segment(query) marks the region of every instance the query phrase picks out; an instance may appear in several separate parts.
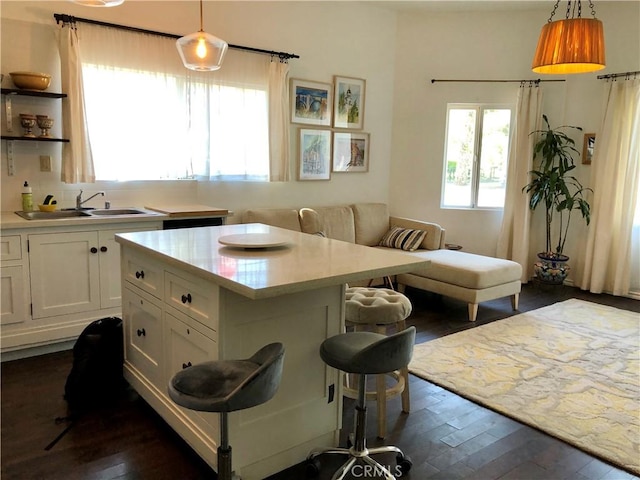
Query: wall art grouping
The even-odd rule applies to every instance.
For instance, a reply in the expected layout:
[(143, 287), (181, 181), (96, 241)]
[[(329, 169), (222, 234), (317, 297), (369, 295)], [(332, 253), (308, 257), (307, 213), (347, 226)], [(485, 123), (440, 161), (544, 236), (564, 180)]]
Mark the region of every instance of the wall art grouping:
[(364, 126), (364, 115), (366, 84), (364, 79), (339, 76), (334, 76), (333, 84), (293, 78), (290, 82), (290, 94), (291, 122), (305, 126), (299, 129), (299, 155), (298, 180), (330, 180), (332, 172), (368, 172), (369, 166), (370, 134), (360, 131)]

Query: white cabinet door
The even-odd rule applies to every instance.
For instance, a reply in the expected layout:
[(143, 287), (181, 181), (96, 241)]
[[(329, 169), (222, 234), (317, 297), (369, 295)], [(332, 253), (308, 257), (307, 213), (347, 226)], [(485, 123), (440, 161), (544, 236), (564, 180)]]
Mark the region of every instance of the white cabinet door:
[(138, 227), (129, 229), (125, 228), (98, 231), (99, 245), (100, 287), (101, 308), (117, 307), (121, 305), (121, 281), (120, 246), (115, 240), (115, 234), (120, 233), (139, 231), (152, 230), (152, 228), (142, 228)]
[(82, 232), (29, 235), (29, 254), (31, 287), (34, 319), (100, 309), (99, 249), (97, 231)]
[(136, 369), (153, 384), (164, 393), (164, 386), (162, 380), (162, 346), (163, 342), (162, 309), (157, 299), (139, 290), (134, 291), (130, 288), (125, 288), (123, 293), (124, 297), (122, 302), (125, 343), (125, 362)]
[(23, 267), (19, 265), (17, 266), (3, 266), (0, 270), (1, 283), (0, 290), (1, 295), (0, 306), (0, 324), (4, 325), (24, 322), (26, 318), (26, 304)]
[[(217, 343), (211, 338), (194, 328), (195, 322), (177, 313), (173, 314), (165, 310), (165, 351), (166, 371), (164, 384), (167, 385), (174, 374), (195, 364), (218, 359)], [(189, 417), (216, 443), (219, 435), (219, 419), (217, 414), (204, 412), (198, 412), (180, 407), (184, 414)], [(180, 315), (185, 321), (178, 318)]]

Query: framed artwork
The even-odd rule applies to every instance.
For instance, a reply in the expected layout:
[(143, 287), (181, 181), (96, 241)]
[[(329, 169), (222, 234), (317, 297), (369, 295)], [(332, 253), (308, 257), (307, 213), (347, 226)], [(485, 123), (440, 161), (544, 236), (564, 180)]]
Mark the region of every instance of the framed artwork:
[(582, 164), (591, 164), (594, 151), (595, 141), (595, 133), (585, 133), (584, 136), (584, 140), (582, 158)]
[(369, 168), (369, 141), (370, 137), (369, 133), (357, 132), (333, 132), (333, 172), (367, 172)]
[(311, 129), (301, 128), (299, 132), (299, 180), (330, 180), (331, 170), (331, 131), (327, 129)]
[(291, 122), (294, 123), (319, 126), (330, 126), (331, 122), (331, 110), (333, 103), (333, 93), (331, 84), (327, 83), (314, 82), (295, 78), (290, 80), (291, 106)]
[(366, 83), (364, 79), (351, 78), (339, 76), (334, 76), (334, 97), (333, 120), (333, 127), (359, 130), (363, 128), (365, 97), (365, 89)]

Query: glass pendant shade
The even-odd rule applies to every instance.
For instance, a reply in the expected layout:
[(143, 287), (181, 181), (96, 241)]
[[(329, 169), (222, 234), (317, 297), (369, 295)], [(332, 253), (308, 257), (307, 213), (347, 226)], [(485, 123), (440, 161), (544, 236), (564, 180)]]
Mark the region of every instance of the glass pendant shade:
[(533, 72), (544, 74), (565, 74), (593, 72), (605, 68), (605, 58), (603, 25), (601, 21), (594, 18), (570, 18), (546, 23), (542, 28), (532, 65)]
[(72, 0), (74, 3), (86, 6), (99, 7), (111, 7), (121, 5), (125, 0)]
[(184, 66), (189, 69), (200, 71), (214, 71), (220, 69), (225, 55), (229, 45), (223, 40), (213, 35), (207, 33), (202, 30), (180, 38), (176, 41), (176, 45)]

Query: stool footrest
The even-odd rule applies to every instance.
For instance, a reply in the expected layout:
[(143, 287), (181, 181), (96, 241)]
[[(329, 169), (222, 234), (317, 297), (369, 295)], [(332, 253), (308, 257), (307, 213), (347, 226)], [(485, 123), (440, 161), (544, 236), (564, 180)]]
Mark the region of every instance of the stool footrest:
[[(396, 371), (383, 374), (391, 377), (396, 381), (396, 384), (390, 387), (385, 390), (385, 398), (388, 399), (401, 395), (405, 388), (405, 379), (397, 369)], [(358, 398), (358, 389), (349, 387), (350, 386), (345, 385), (343, 391), (343, 395), (354, 400)], [(365, 400), (369, 401), (377, 399), (377, 391), (365, 391)]]

